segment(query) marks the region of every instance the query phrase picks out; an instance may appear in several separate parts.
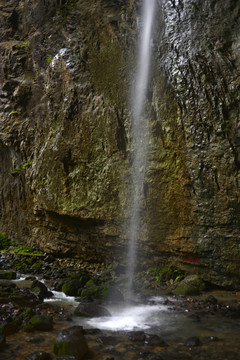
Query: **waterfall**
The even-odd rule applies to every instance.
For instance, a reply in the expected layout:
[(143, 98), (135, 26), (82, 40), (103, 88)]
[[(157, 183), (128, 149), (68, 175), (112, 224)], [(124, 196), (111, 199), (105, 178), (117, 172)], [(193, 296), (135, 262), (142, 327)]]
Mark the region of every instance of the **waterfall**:
[(148, 84), (150, 71), (151, 57), (151, 38), (154, 15), (156, 3), (156, 0), (143, 0), (140, 27), (140, 33), (137, 57), (137, 68), (133, 86), (131, 99), (132, 121), (132, 139), (133, 147), (132, 170), (132, 180), (133, 188), (131, 198), (130, 220), (128, 238), (129, 238), (127, 266), (127, 271), (129, 287), (130, 292), (131, 292), (136, 260), (137, 241), (139, 236), (141, 215), (140, 217), (143, 194), (143, 190), (148, 149), (149, 137), (148, 122), (144, 115), (146, 94), (148, 89)]

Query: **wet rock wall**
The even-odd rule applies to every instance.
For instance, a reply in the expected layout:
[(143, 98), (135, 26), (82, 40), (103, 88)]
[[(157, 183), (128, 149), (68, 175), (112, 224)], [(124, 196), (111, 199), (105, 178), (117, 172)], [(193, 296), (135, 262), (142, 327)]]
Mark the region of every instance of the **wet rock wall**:
[[(47, 0), (30, 1), (12, 0), (7, 2), (0, 0), (0, 11), (2, 15), (0, 42), (1, 83), (0, 104), (0, 157), (0, 222), (2, 231), (21, 242), (39, 246), (46, 251), (109, 262), (124, 257), (127, 239), (127, 223), (131, 199), (131, 120), (129, 108), (129, 91), (133, 78), (140, 1), (53, 1)], [(147, 112), (151, 135), (141, 211), (141, 227), (139, 237), (139, 263), (160, 264), (169, 263), (200, 274), (206, 280), (219, 285), (239, 287), (239, 158), (239, 6), (236, 1), (173, 1), (159, 1), (154, 28), (152, 78), (147, 99)]]

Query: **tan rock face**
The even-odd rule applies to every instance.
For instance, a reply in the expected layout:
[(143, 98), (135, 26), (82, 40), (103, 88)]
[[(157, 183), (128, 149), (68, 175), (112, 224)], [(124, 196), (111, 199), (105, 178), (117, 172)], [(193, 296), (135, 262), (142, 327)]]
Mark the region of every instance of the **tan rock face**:
[[(131, 184), (131, 120), (129, 108), (130, 85), (133, 81), (138, 3), (134, 1), (71, 1), (28, 2), (14, 0), (6, 2), (0, 0), (0, 9), (2, 16), (0, 42), (1, 83), (0, 96), (0, 230), (20, 241), (40, 246), (43, 250), (106, 261), (124, 256), (127, 220), (129, 216)], [(171, 263), (197, 273), (216, 284), (239, 286), (239, 135), (239, 28), (238, 18), (239, 5), (234, 1), (202, 1), (198, 3), (187, 1), (162, 1), (156, 16), (152, 79), (148, 96), (147, 113), (151, 135), (147, 169), (143, 195), (142, 217), (139, 238), (139, 262)]]

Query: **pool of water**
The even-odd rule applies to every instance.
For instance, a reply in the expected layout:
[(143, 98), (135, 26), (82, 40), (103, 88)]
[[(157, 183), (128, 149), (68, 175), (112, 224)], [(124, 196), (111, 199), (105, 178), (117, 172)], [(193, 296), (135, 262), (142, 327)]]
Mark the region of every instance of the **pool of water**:
[(186, 311), (178, 311), (172, 310), (172, 306), (165, 305), (166, 297), (155, 297), (149, 299), (150, 304), (122, 305), (107, 305), (105, 306), (110, 313), (112, 317), (80, 318), (80, 316), (73, 321), (86, 327), (91, 327), (114, 332), (117, 331), (134, 331), (142, 330), (150, 334), (155, 334), (159, 335), (167, 341), (184, 341), (184, 339), (194, 336), (201, 338), (204, 337), (226, 339), (230, 341), (238, 341), (240, 332), (240, 319), (233, 319), (218, 315), (205, 315), (201, 318), (193, 316)]

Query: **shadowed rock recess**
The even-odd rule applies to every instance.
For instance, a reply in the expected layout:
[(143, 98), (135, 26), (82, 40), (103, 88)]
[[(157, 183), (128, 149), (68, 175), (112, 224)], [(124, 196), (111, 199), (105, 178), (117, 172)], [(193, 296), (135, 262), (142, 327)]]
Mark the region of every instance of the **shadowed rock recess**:
[[(108, 262), (123, 255), (126, 247), (126, 229), (129, 216), (131, 185), (131, 121), (129, 107), (129, 94), (134, 72), (135, 46), (137, 38), (137, 15), (141, 1), (130, 0), (33, 0), (0, 0), (0, 66), (0, 230), (21, 243), (38, 246), (45, 251)], [(154, 28), (152, 77), (147, 98), (146, 117), (149, 121), (151, 134), (147, 173), (144, 186), (138, 252), (138, 258), (141, 263), (170, 264), (200, 275), (203, 279), (218, 285), (240, 288), (240, 168), (239, 75), (240, 64), (239, 45), (239, 2), (235, 0), (159, 0)]]

